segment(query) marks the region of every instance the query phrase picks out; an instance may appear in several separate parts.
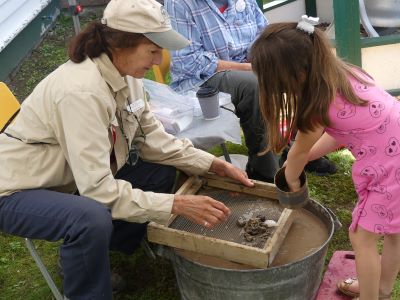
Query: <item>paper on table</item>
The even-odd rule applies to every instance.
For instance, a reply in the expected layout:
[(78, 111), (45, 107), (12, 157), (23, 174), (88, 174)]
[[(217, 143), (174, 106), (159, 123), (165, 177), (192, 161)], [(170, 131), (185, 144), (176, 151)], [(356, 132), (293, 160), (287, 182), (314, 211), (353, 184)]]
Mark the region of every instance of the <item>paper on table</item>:
[(162, 115), (155, 114), (158, 119), (163, 125), (166, 131), (171, 134), (175, 135), (188, 128), (192, 122), (193, 118), (193, 116), (189, 115), (184, 115), (177, 119), (173, 120), (169, 119)]
[(174, 92), (169, 86), (152, 81), (147, 79), (143, 79), (144, 86), (150, 97), (149, 103), (152, 111), (161, 122), (165, 128), (166, 131), (172, 134), (176, 134), (189, 127), (193, 119), (193, 106), (187, 103), (187, 97)]

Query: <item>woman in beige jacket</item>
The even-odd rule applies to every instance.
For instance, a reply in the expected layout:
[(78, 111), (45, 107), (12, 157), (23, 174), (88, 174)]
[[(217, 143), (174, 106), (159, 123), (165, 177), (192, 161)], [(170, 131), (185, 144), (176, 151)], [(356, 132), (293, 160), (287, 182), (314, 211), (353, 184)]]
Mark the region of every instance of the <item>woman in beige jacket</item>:
[(244, 172), (230, 164), (194, 147), (188, 140), (180, 140), (166, 133), (150, 111), (141, 79), (152, 66), (160, 63), (162, 48), (177, 49), (187, 46), (188, 41), (171, 29), (168, 17), (160, 4), (153, 0), (111, 0), (105, 10), (103, 19), (90, 25), (72, 41), (69, 51), (70, 60), (45, 78), (22, 104), (20, 113), (0, 137), (0, 230), (13, 235), (52, 241), (64, 239), (59, 253), (64, 274), (64, 294), (70, 299), (112, 299), (108, 249), (132, 253), (143, 237), (147, 221), (166, 223), (171, 214), (177, 214), (208, 228), (225, 221), (231, 211), (224, 204), (206, 196), (169, 194), (175, 177), (175, 167), (190, 174), (202, 174), (208, 171), (235, 179), (248, 186), (253, 185)]

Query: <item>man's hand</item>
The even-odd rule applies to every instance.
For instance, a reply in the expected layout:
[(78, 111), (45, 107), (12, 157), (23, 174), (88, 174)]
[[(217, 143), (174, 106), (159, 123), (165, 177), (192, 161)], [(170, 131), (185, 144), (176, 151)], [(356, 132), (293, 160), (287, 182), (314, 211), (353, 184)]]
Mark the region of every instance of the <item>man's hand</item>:
[(218, 59), (217, 68), (216, 72), (230, 70), (248, 71), (252, 71), (252, 68), (251, 63), (249, 63), (243, 62), (243, 63), (231, 61), (219, 60)]

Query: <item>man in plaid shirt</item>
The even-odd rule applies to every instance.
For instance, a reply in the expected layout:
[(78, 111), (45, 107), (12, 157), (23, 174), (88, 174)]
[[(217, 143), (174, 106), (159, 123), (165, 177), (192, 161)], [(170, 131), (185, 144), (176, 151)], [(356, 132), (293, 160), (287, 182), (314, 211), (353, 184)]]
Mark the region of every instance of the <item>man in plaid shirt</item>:
[(261, 156), (256, 155), (266, 147), (265, 132), (258, 105), (258, 86), (257, 79), (252, 71), (249, 55), (249, 50), (252, 43), (268, 23), (266, 19), (255, 0), (165, 0), (164, 3), (167, 11), (171, 18), (172, 27), (188, 39), (191, 40), (191, 44), (182, 50), (172, 52), (172, 65), (171, 69), (172, 81), (171, 85), (175, 90), (183, 92), (204, 85), (218, 88), (220, 91), (231, 94), (232, 101), (235, 106), (235, 113), (239, 117), (249, 155), (249, 159), (246, 170), (250, 178), (271, 182), (278, 167), (277, 157), (270, 152)]
[[(257, 79), (252, 71), (249, 50), (253, 42), (268, 24), (267, 20), (255, 0), (165, 0), (164, 3), (167, 11), (171, 18), (171, 23), (173, 28), (191, 41), (190, 45), (180, 50), (172, 52), (172, 65), (171, 69), (172, 81), (171, 85), (175, 90), (183, 92), (204, 85), (218, 88), (220, 91), (231, 94), (236, 114), (239, 118), (248, 150), (249, 159), (246, 168), (249, 177), (254, 179), (271, 182), (278, 167), (277, 157), (270, 152), (260, 156), (256, 155), (266, 147), (265, 131), (258, 105), (258, 86)], [(336, 172), (336, 166), (324, 157), (306, 164), (306, 171), (315, 172), (319, 175), (331, 174)], [(281, 165), (286, 158), (287, 150), (286, 148), (280, 160)]]

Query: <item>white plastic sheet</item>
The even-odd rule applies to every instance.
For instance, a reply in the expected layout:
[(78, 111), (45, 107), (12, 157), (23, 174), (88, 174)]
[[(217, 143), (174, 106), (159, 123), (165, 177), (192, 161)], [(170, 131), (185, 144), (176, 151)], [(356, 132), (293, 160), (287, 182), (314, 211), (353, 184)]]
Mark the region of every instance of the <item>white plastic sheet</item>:
[[(200, 107), (194, 91), (190, 91), (185, 94), (179, 94), (173, 90), (167, 85), (146, 79), (143, 79), (144, 86), (150, 97), (150, 105), (153, 112), (156, 116), (163, 124), (167, 132), (181, 138), (189, 138), (196, 147), (205, 150), (222, 143), (228, 141), (241, 145), (240, 125), (239, 120), (233, 112), (222, 108), (220, 110), (220, 118), (213, 120), (204, 120), (202, 117)], [(220, 105), (229, 107), (231, 110), (234, 106), (231, 103), (229, 94), (220, 93)]]

